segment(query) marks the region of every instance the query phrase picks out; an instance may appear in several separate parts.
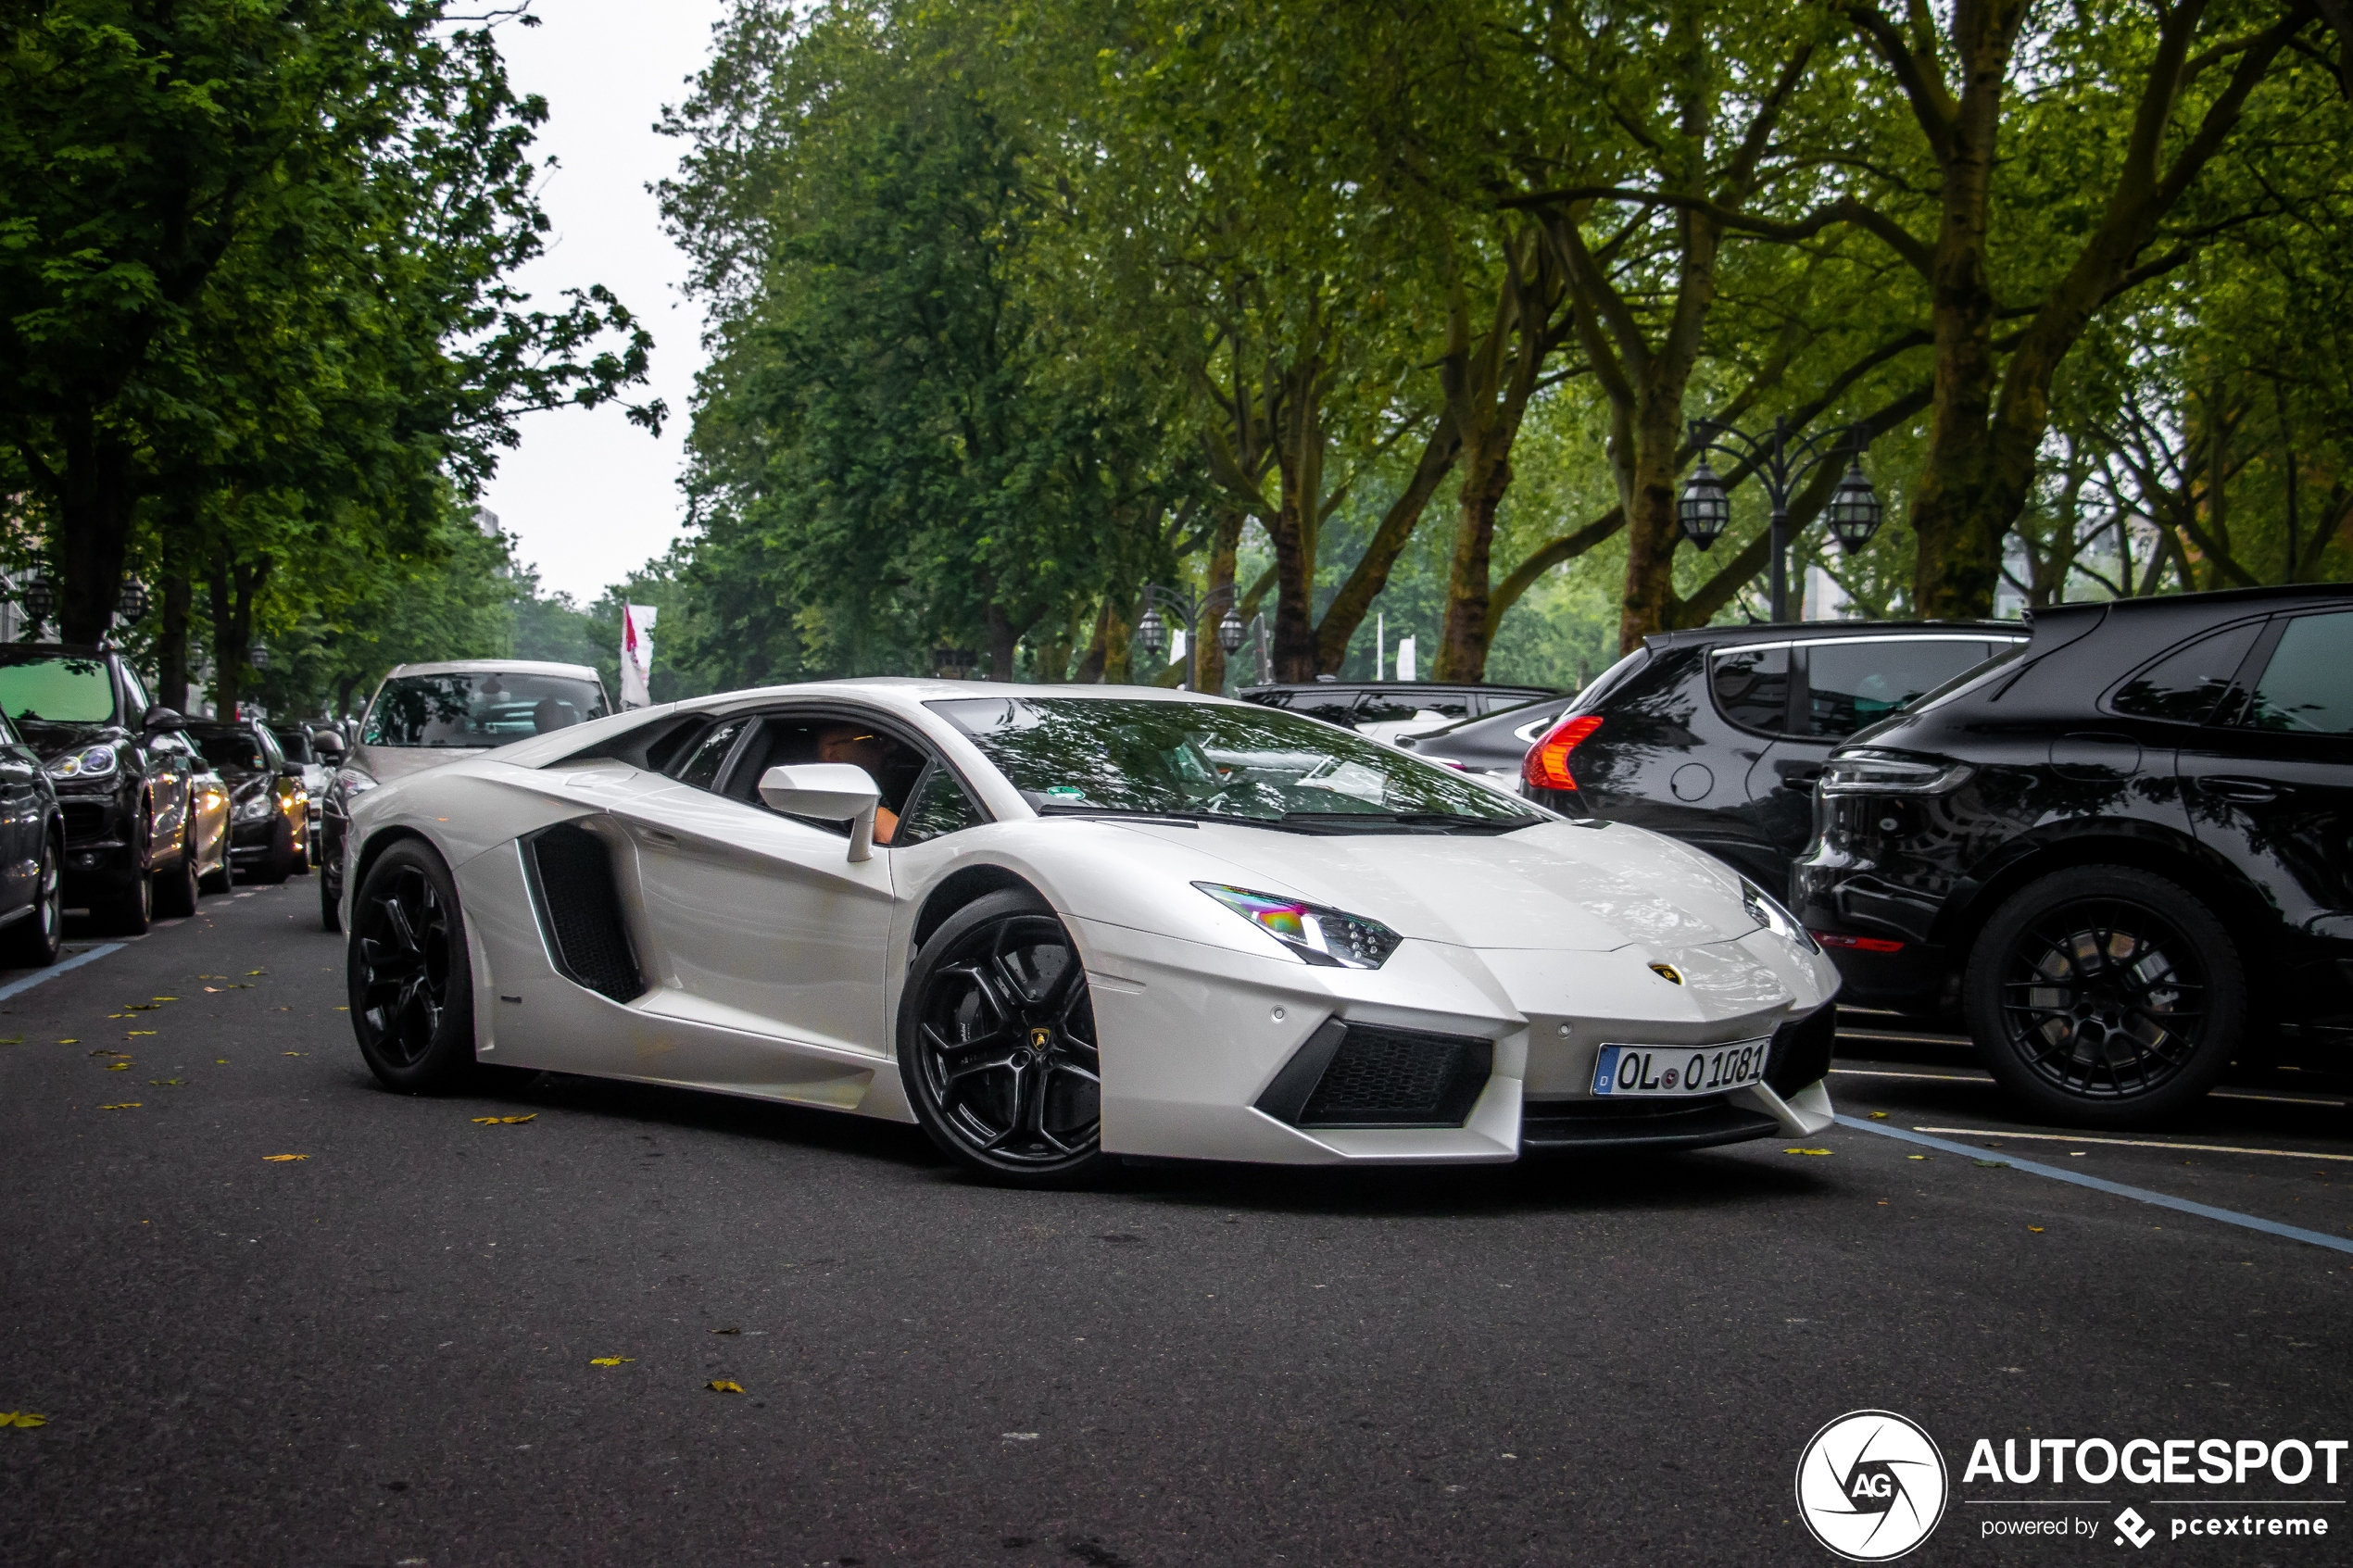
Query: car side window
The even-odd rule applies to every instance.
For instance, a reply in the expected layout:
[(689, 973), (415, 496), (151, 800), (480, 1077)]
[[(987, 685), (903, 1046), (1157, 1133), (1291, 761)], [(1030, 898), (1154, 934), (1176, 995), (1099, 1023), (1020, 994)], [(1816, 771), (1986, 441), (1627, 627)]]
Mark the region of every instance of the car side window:
[[(1352, 727), (1358, 718), (1366, 716), (1357, 714), (1358, 697), (1354, 692), (1329, 693), (1293, 693), (1286, 706), (1288, 710), (1335, 724)], [(1411, 718), (1409, 709), (1399, 714), (1400, 718)]]
[(2353, 734), (2353, 612), (2304, 615), (2290, 620), (2255, 687), (2244, 724), (2263, 730), (2333, 734)]
[(1990, 646), (1983, 641), (1948, 638), (1912, 638), (1900, 640), (1824, 641), (1808, 646), (1807, 696), (1804, 733), (1823, 738), (1850, 736), (1987, 659)]
[(2132, 716), (2203, 724), (2230, 688), (2234, 676), (2263, 626), (2259, 621), (2231, 627), (2209, 634), (2155, 662), (2119, 687), (2108, 705), (2117, 712)]
[(919, 781), (892, 841), (894, 847), (909, 847), (987, 822), (989, 819), (951, 771), (935, 760)]
[(695, 743), (681, 749), (669, 774), (678, 782), (702, 790), (715, 790), (719, 771), (749, 719), (739, 718), (723, 721), (708, 729)]
[(1754, 730), (1780, 733), (1786, 729), (1789, 696), (1790, 653), (1786, 646), (1760, 649), (1736, 648), (1713, 655), (1709, 669), (1710, 686), (1719, 711), (1733, 722)]

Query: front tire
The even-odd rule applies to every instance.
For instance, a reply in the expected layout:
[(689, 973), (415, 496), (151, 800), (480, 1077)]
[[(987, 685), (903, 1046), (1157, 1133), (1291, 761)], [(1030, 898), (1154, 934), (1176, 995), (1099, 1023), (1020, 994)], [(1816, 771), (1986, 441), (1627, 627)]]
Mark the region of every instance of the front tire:
[(919, 1121), (936, 1144), (960, 1164), (1003, 1185), (1039, 1188), (1078, 1186), (1097, 1177), (1109, 1162), (1101, 1147), (1101, 1056), (1083, 964), (1059, 918), (1033, 894), (1010, 890), (989, 895), (955, 912), (927, 939), (911, 970), (901, 1008), (898, 1052), (902, 1082)]
[(437, 853), (412, 839), (394, 845), (372, 864), (353, 905), (353, 931), (347, 947), (347, 985), (352, 1021), (362, 1056), (379, 1082), (391, 1090), (412, 1094), (450, 1092), (464, 1085), (475, 1070), (471, 971), (461, 914), (453, 880)]
[(195, 914), (200, 893), (198, 871), (193, 839), (183, 838), (182, 851), (170, 869), (157, 873), (155, 880), (158, 885), (154, 901), (155, 911), (166, 917), (182, 918)]
[(2020, 891), (1997, 909), (1972, 947), (1963, 986), (1971, 1035), (1990, 1073), (2045, 1122), (2097, 1128), (2143, 1126), (2176, 1116), (2202, 1098), (2226, 1069), (2245, 1036), (2246, 1000), (2243, 965), (2228, 931), (2202, 901), (2172, 881), (2126, 866), (2091, 866), (2047, 876)]
[(64, 916), (60, 851), (55, 839), (44, 839), (32, 912), (0, 934), (0, 964), (19, 968), (44, 968), (56, 963), (61, 950)]

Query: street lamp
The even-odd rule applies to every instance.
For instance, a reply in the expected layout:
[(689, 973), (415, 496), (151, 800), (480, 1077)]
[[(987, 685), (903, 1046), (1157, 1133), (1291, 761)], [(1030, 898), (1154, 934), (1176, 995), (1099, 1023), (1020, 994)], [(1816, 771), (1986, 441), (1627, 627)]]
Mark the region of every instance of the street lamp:
[(1136, 627), (1136, 642), (1156, 659), (1169, 645), (1170, 620), (1187, 628), (1196, 627), (1204, 619), (1222, 608), (1224, 612), (1214, 633), (1221, 648), (1229, 656), (1241, 646), (1247, 632), (1236, 608), (1236, 586), (1228, 583), (1197, 596), (1183, 588), (1146, 583), (1141, 593), (1146, 608)]
[(148, 611), (151, 602), (149, 590), (137, 577), (131, 577), (124, 582), (116, 608), (118, 616), (126, 622), (134, 622), (142, 619)]
[(37, 640), (43, 623), (54, 618), (57, 606), (55, 586), (48, 581), (42, 564), (36, 559), (29, 568), (29, 575), (19, 591), (19, 600), (31, 623), (31, 629)]
[(1790, 495), (1823, 464), (1843, 452), (1851, 454), (1851, 464), (1824, 509), (1830, 530), (1848, 555), (1861, 548), (1876, 533), (1883, 508), (1860, 467), (1860, 455), (1869, 439), (1867, 427), (1859, 423), (1809, 436), (1791, 436), (1784, 420), (1777, 418), (1769, 436), (1747, 434), (1722, 420), (1702, 418), (1690, 422), (1701, 454), (1699, 467), (1686, 485), (1679, 508), (1680, 526), (1703, 551), (1719, 536), (1730, 516), (1729, 496), (1705, 459), (1709, 450), (1748, 463), (1765, 485), (1771, 507), (1770, 620), (1778, 623), (1788, 620), (1787, 585)]
[(247, 656), (247, 662), (257, 672), (266, 672), (271, 666), (271, 653), (266, 644), (257, 641), (250, 645)]

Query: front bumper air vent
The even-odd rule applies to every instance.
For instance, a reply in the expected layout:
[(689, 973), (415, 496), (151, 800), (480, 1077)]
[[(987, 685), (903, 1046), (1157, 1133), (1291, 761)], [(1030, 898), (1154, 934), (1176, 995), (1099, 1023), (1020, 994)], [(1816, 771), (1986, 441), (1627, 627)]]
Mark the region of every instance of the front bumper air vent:
[(1491, 1074), (1492, 1044), (1484, 1038), (1441, 1035), (1330, 1020), (1315, 1032), (1283, 1068), (1258, 1100), (1255, 1108), (1277, 1120), (1304, 1128), (1435, 1127), (1462, 1125)]

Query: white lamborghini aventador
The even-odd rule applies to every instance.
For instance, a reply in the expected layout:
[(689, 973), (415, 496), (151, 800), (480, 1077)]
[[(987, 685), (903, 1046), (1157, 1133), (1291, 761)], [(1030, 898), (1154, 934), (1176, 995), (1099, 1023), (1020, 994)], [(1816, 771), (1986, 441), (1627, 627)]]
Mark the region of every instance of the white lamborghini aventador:
[(1543, 1149), (1699, 1147), (1825, 1128), (1836, 971), (1775, 899), (1713, 859), (1633, 827), (1560, 818), (1468, 777), (1315, 720), (1238, 702), (1151, 689), (870, 680), (737, 692), (584, 723), (387, 783), (354, 799), (343, 862), (351, 1012), (361, 1052), (384, 1084), (409, 1091), (452, 1087), (483, 1062), (687, 1086), (918, 1123), (953, 1158), (1002, 1181), (1068, 1185), (1121, 1154), (1302, 1163), (1504, 1161)]

